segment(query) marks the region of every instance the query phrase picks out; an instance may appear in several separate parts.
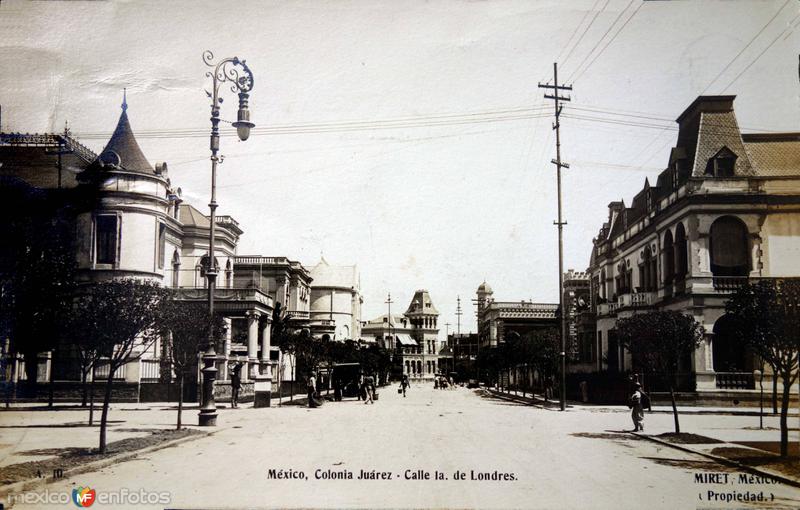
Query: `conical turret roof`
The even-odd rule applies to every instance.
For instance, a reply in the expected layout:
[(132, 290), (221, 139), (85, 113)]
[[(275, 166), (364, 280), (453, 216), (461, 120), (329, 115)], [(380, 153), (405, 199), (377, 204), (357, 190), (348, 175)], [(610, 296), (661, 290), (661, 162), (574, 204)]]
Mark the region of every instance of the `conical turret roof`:
[(106, 164), (114, 164), (128, 171), (155, 175), (154, 169), (147, 160), (140, 148), (133, 133), (127, 114), (127, 106), (126, 97), (124, 96), (122, 107), (122, 112), (115, 130), (106, 146), (98, 157), (99, 161)]

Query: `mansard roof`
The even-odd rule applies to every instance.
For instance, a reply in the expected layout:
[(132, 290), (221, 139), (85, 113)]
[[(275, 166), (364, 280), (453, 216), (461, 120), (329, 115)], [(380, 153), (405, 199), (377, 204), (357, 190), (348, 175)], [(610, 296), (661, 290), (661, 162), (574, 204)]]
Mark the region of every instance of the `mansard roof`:
[(125, 170), (131, 172), (155, 175), (156, 173), (154, 169), (147, 160), (140, 148), (132, 130), (127, 114), (127, 104), (125, 96), (122, 105), (122, 112), (120, 116), (115, 130), (106, 146), (98, 157), (98, 160), (103, 163), (116, 165)]
[(795, 176), (800, 175), (800, 133), (771, 133), (767, 134), (743, 134), (742, 137), (747, 151), (758, 175), (767, 177), (774, 176)]

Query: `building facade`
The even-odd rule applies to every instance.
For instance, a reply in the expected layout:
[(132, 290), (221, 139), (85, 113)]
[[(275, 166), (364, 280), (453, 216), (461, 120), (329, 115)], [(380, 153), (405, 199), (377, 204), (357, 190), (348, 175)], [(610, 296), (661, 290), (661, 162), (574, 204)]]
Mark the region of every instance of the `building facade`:
[(683, 391), (712, 392), (753, 389), (754, 358), (732, 341), (724, 306), (731, 292), (743, 283), (761, 278), (800, 277), (800, 133), (741, 134), (733, 108), (734, 96), (699, 96), (678, 118), (678, 136), (667, 165), (653, 185), (647, 180), (628, 206), (623, 200), (609, 203), (608, 216), (593, 243), (589, 269), (591, 298), (589, 307), (576, 318), (577, 332), (585, 351), (582, 361), (596, 372), (624, 372), (632, 369), (629, 355), (619, 345), (614, 327), (618, 319), (651, 310), (676, 310), (691, 315), (704, 326), (705, 338), (698, 350), (680, 366), (680, 386)]
[(320, 262), (311, 269), (310, 274), (313, 280), (311, 287), (310, 323), (312, 334), (322, 339), (326, 334), (328, 339), (343, 341), (348, 340), (359, 340), (361, 336), (361, 311), (363, 300), (360, 289), (360, 277), (357, 266), (337, 266), (331, 265), (322, 257)]
[(416, 291), (404, 315), (383, 315), (375, 319), (362, 323), (362, 336), (366, 342), (375, 342), (390, 350), (396, 358), (396, 362), (402, 366), (402, 373), (414, 379), (432, 380), (437, 373), (449, 367), (452, 362), (452, 353), (444, 342), (438, 340), (438, 313), (427, 290), (422, 289)]
[(493, 289), (484, 281), (476, 290), (476, 297), (479, 344), (481, 349), (494, 348), (505, 341), (507, 334), (513, 331), (523, 337), (532, 330), (544, 328), (558, 327), (558, 304), (544, 303), (535, 303), (523, 300), (513, 302), (495, 301), (493, 297)]
[[(206, 301), (210, 218), (190, 205), (182, 203), (181, 190), (170, 180), (167, 163), (150, 164), (138, 145), (129, 121), (127, 102), (124, 98), (118, 123), (109, 141), (99, 155), (80, 144), (68, 133), (37, 135), (10, 133), (0, 134), (0, 180), (39, 193), (73, 191), (72, 201), (78, 200), (83, 190), (91, 190), (91, 205), (78, 208), (71, 229), (77, 266), (76, 279), (79, 285), (116, 278), (132, 277), (154, 281), (175, 290), (177, 298), (186, 301)], [(237, 257), (237, 246), (243, 231), (234, 217), (216, 216), (215, 264), (218, 274), (215, 295), (216, 309), (224, 315), (228, 325), (226, 337), (216, 351), (220, 354), (216, 391), (223, 399), (231, 393), (227, 365), (233, 361), (244, 362), (242, 397), (252, 397), (254, 378), (261, 377), (270, 387), (273, 367), (277, 361), (270, 342), (270, 326), (274, 310), (279, 302), (300, 327), (308, 324), (311, 276), (301, 264), (282, 257)], [(126, 400), (165, 400), (169, 389), (163, 386), (175, 377), (164, 361), (166, 344), (159, 340), (153, 345), (141, 346), (132, 360), (118, 371), (115, 398)], [(59, 346), (59, 366), (51, 366), (51, 352), (39, 353), (37, 381), (50, 380), (67, 384), (79, 377), (71, 360), (70, 346)], [(27, 379), (24, 358), (7, 359), (14, 338), (4, 338), (5, 380), (15, 382)], [(11, 263), (0, 269), (0, 274), (7, 275)], [(196, 381), (189, 385), (189, 395), (196, 390)]]

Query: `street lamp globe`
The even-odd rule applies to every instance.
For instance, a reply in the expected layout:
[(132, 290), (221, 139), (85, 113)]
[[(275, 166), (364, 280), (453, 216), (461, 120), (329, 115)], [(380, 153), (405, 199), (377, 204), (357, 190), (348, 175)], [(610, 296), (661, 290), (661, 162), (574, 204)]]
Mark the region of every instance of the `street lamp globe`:
[(248, 106), (248, 100), (249, 94), (245, 92), (239, 92), (239, 108), (237, 116), (237, 121), (231, 124), (237, 129), (237, 135), (241, 141), (246, 141), (249, 137), (251, 128), (255, 127), (255, 123), (250, 122), (250, 118)]

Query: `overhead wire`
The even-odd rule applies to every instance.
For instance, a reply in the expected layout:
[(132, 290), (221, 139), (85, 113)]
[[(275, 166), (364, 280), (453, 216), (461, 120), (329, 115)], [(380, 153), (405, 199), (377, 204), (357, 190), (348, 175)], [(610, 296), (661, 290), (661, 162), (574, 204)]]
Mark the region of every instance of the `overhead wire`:
[[(710, 87), (735, 61), (761, 34), (769, 26), (788, 3), (788, 0), (775, 14), (751, 39), (748, 43), (720, 72), (703, 90), (700, 95), (706, 92)], [(659, 133), (639, 151), (633, 159), (636, 160), (642, 156), (664, 133), (668, 131), (666, 127)], [(661, 145), (657, 151), (654, 151), (642, 165), (646, 164), (671, 141), (669, 139)], [(752, 65), (752, 61), (735, 79), (726, 86), (724, 90), (737, 80), (740, 75)], [(770, 47), (775, 41), (772, 42), (764, 51)], [(786, 31), (784, 30), (778, 37), (780, 37)], [(763, 51), (756, 59), (760, 57)]]
[(575, 81), (579, 79), (594, 63), (603, 53), (608, 47), (625, 28), (644, 5), (643, 1), (625, 21), (594, 57), (578, 74), (571, 76), (568, 81)]
[(732, 85), (753, 65), (785, 34), (787, 35), (791, 33), (794, 29), (791, 25), (796, 19), (800, 18), (800, 14), (799, 14), (789, 22), (789, 26), (782, 31), (779, 35), (774, 38), (766, 48), (760, 53), (743, 69), (723, 88), (723, 92), (729, 88)]
[(575, 28), (566, 43), (562, 48), (555, 60), (556, 62), (560, 62), (562, 53), (567, 49), (580, 28), (590, 13), (593, 11), (600, 0), (595, 0), (595, 1), (591, 8), (587, 10), (579, 23)]
[(702, 95), (721, 77), (742, 54), (751, 46), (766, 29), (771, 24), (772, 24), (781, 12), (792, 0), (787, 0), (775, 13), (769, 21), (761, 27), (761, 28), (739, 52), (732, 58), (701, 92), (700, 95)]
[(611, 0), (607, 0), (603, 6), (594, 16), (582, 33), (580, 37), (576, 43), (561, 63), (563, 64), (567, 62), (574, 51), (578, 47), (585, 36), (598, 17), (606, 8)]
[(609, 26), (603, 34), (596, 42), (589, 52), (586, 53), (582, 61), (576, 66), (574, 70), (567, 79), (566, 82), (571, 82), (576, 73), (591, 56), (597, 48), (621, 18), (624, 13), (628, 10), (635, 0), (630, 0), (630, 1)]

